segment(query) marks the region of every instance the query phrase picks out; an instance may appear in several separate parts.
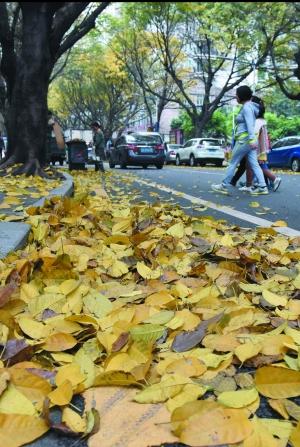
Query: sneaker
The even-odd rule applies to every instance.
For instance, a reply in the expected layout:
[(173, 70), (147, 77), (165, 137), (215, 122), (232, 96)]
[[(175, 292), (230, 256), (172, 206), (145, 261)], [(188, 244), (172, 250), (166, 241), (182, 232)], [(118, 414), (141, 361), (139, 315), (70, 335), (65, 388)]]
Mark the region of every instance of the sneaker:
[(277, 191), (277, 190), (279, 187), (281, 183), (281, 179), (280, 177), (276, 177), (276, 179), (274, 181), (273, 186), (273, 190), (274, 192)]
[(213, 191), (218, 192), (224, 194), (229, 194), (229, 192), (227, 188), (222, 184), (213, 184), (211, 187)]
[(252, 188), (252, 189), (250, 193), (252, 195), (265, 195), (269, 194), (268, 188), (266, 187), (256, 187)]
[(239, 188), (238, 187), (239, 191), (243, 191), (250, 192), (252, 191), (252, 187), (251, 186), (247, 187), (248, 186), (244, 186)]

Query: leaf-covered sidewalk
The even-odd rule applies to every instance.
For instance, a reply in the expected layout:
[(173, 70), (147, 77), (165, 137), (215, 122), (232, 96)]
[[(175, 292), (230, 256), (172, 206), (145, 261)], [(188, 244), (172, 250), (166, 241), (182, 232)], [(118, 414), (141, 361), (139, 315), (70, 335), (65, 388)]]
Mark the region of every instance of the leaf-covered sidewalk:
[[(284, 447), (289, 442), (295, 447), (300, 446), (300, 408), (292, 399), (300, 394), (300, 364), (298, 354), (300, 343), (298, 320), (300, 312), (300, 239), (287, 239), (272, 229), (243, 230), (206, 217), (191, 217), (170, 204), (132, 204), (136, 194), (129, 195), (121, 185), (117, 174), (105, 174), (107, 195), (101, 187), (99, 172), (76, 173), (76, 193), (74, 198), (52, 199), (42, 208), (27, 208), (27, 221), (33, 226), (29, 246), (0, 263), (0, 343), (2, 347), (0, 385), (0, 443), (9, 447), (21, 446), (36, 439), (52, 427), (67, 433), (88, 436), (99, 429), (99, 419), (96, 409), (90, 408), (81, 416), (71, 402), (73, 396), (95, 386), (104, 392), (88, 391), (92, 408), (95, 401), (101, 417), (100, 430), (91, 441), (91, 445), (133, 447), (129, 434), (118, 432), (121, 420), (126, 421), (126, 408), (114, 400), (119, 418), (108, 418), (113, 395), (119, 393), (131, 414), (144, 414), (145, 406), (162, 417), (147, 430), (135, 433), (141, 447), (177, 440), (192, 446), (219, 446), (228, 444), (243, 447)], [(276, 413), (277, 418), (258, 418), (262, 397)], [(50, 415), (54, 407), (62, 409), (62, 422), (54, 424)], [(116, 423), (110, 427), (115, 437), (107, 437), (107, 423)], [(128, 186), (132, 180), (124, 178)]]
[(49, 192), (60, 185), (62, 181), (56, 180), (48, 181), (38, 177), (13, 176), (8, 176), (4, 177), (1, 177), (0, 196), (0, 221), (4, 221), (8, 222), (13, 221), (19, 221), (24, 220), (25, 214), (24, 212), (27, 207), (31, 205), (39, 199), (48, 195)]

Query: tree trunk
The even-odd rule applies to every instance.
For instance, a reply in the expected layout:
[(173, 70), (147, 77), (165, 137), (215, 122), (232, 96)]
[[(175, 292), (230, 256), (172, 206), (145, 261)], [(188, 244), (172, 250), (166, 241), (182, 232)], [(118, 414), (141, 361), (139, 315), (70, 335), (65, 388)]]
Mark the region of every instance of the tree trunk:
[(195, 131), (195, 138), (201, 138), (204, 130), (206, 126), (210, 120), (213, 114), (213, 112), (207, 112), (207, 113), (199, 115), (194, 116), (192, 117), (192, 121)]
[(47, 116), (47, 99), (49, 80), (53, 63), (49, 46), (49, 30), (50, 24), (45, 3), (40, 3), (41, 7), (30, 8), (25, 6), (23, 10), (22, 47), (18, 62), (18, 69), (12, 89), (12, 93), (8, 107), (7, 120), (8, 150), (6, 159), (1, 168), (17, 163), (23, 163), (22, 167), (16, 173), (39, 174), (42, 166), (46, 164), (46, 138)]
[(207, 121), (207, 120), (204, 121), (202, 117), (197, 116), (195, 117), (194, 117), (192, 121), (193, 123), (195, 135), (195, 138), (199, 138), (202, 137), (202, 134)]

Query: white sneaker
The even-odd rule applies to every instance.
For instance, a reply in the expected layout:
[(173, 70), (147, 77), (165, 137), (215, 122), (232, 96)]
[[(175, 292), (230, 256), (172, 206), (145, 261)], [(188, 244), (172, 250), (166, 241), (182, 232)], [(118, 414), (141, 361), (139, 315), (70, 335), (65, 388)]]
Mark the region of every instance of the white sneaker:
[(218, 192), (224, 194), (229, 194), (229, 192), (227, 188), (222, 184), (213, 184), (211, 187), (213, 191)]
[(247, 187), (248, 186), (244, 186), (239, 188), (238, 187), (239, 191), (243, 191), (250, 192), (252, 191), (252, 187), (251, 186)]
[(274, 181), (273, 186), (273, 190), (274, 192), (277, 191), (277, 190), (279, 187), (281, 183), (282, 179), (280, 177), (276, 177), (276, 179)]
[(252, 188), (250, 194), (253, 195), (265, 195), (269, 194), (268, 188), (266, 187), (255, 187), (257, 188)]

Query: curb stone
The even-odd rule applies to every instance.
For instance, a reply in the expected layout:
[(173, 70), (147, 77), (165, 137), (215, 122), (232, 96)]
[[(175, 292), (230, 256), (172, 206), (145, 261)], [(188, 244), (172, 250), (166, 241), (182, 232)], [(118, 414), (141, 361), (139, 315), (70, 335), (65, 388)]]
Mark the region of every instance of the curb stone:
[(45, 201), (46, 200), (52, 197), (57, 196), (67, 196), (69, 197), (73, 195), (74, 189), (74, 183), (73, 178), (71, 175), (64, 172), (63, 175), (66, 179), (62, 185), (50, 191), (49, 195), (40, 199), (32, 204), (31, 207), (40, 207), (44, 205)]
[[(10, 252), (24, 248), (27, 242), (31, 227), (30, 225), (25, 223), (9, 222), (0, 222), (0, 259), (5, 258)], [(32, 207), (39, 207), (43, 206), (46, 200), (52, 197), (57, 196), (72, 196), (74, 191), (74, 186), (73, 177), (69, 174), (63, 173), (65, 180), (61, 186), (50, 191), (49, 195), (43, 198), (42, 198), (30, 205)]]

